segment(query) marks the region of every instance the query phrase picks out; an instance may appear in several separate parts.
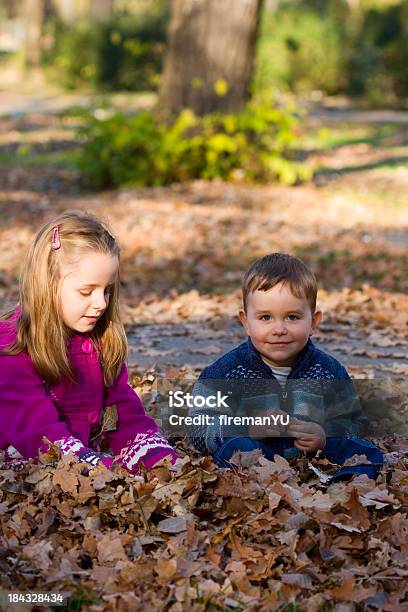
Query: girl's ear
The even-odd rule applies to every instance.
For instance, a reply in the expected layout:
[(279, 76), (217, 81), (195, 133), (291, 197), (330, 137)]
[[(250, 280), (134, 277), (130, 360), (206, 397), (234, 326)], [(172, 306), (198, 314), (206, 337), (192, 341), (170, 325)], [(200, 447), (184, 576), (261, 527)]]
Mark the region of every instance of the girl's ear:
[(244, 328), (248, 336), (249, 334), (250, 336), (249, 332), (247, 318), (246, 314), (243, 308), (241, 308), (239, 312), (239, 317), (240, 321)]
[(311, 330), (310, 337), (315, 332), (320, 323), (322, 319), (322, 312), (320, 311), (315, 311), (315, 312), (312, 317)]

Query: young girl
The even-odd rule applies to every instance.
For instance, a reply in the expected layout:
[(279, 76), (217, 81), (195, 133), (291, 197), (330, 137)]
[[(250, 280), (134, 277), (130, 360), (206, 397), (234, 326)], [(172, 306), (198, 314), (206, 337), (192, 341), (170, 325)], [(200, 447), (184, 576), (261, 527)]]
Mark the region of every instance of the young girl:
[[(86, 213), (68, 212), (47, 224), (40, 230), (26, 256), (20, 281), (20, 305), (0, 322), (0, 449), (8, 449), (2, 454), (7, 458), (37, 458), (38, 452), (48, 449), (43, 437), (60, 446), (62, 453), (74, 452), (83, 461), (94, 466), (100, 462), (110, 467), (115, 459), (99, 449), (102, 437), (119, 462), (134, 474), (142, 463), (150, 469), (167, 455), (173, 463), (178, 456), (158, 430), (154, 420), (146, 415), (140, 399), (128, 384), (126, 335), (119, 314), (119, 248), (115, 239), (101, 221)], [(117, 429), (100, 434), (104, 408), (116, 405)]]

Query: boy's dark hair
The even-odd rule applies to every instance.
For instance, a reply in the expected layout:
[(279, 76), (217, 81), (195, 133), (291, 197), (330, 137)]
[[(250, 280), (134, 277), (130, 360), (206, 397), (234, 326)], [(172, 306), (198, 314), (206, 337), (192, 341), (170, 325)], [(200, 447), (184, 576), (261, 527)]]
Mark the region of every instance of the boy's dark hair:
[(263, 257), (252, 264), (245, 274), (243, 280), (242, 289), (244, 310), (246, 311), (248, 295), (257, 290), (266, 291), (270, 289), (281, 282), (289, 285), (291, 291), (297, 298), (304, 298), (308, 301), (312, 314), (316, 311), (317, 284), (316, 279), (312, 271), (298, 258), (285, 253), (273, 253)]

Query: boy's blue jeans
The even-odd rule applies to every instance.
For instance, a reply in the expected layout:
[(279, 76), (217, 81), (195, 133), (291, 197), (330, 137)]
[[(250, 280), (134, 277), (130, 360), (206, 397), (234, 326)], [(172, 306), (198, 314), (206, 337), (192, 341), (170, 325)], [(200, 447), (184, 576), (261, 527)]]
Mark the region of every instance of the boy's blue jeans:
[[(332, 462), (341, 465), (349, 458), (356, 454), (365, 455), (371, 464), (342, 467), (332, 477), (331, 482), (350, 478), (354, 475), (365, 474), (372, 479), (376, 479), (383, 462), (382, 452), (374, 444), (366, 440), (353, 436), (345, 437), (327, 437), (326, 446), (320, 455)], [(246, 437), (225, 438), (214, 455), (214, 459), (218, 466), (226, 468), (231, 467), (230, 460), (235, 451), (247, 452), (256, 449), (261, 449), (268, 460), (273, 460), (275, 453), (287, 458), (301, 455), (300, 451), (293, 446), (293, 438), (275, 438), (266, 443)]]

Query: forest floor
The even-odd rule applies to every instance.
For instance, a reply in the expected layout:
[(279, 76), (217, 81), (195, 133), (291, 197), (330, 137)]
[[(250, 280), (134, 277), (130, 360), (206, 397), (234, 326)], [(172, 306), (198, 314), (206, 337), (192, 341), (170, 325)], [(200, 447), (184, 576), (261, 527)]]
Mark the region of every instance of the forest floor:
[[(399, 610), (406, 590), (408, 447), (404, 437), (408, 433), (407, 376), (408, 202), (408, 113), (313, 107), (299, 134), (299, 147), (315, 171), (314, 181), (294, 187), (197, 181), (157, 188), (130, 188), (100, 192), (87, 191), (68, 159), (78, 146), (74, 137), (75, 120), (63, 113), (61, 99), (38, 105), (11, 98), (1, 108), (0, 124), (0, 297), (3, 311), (18, 300), (18, 276), (24, 250), (40, 225), (65, 209), (85, 209), (109, 219), (122, 245), (123, 310), (129, 341), (132, 384), (142, 394), (148, 410), (157, 417), (157, 382), (166, 379), (177, 385), (195, 377), (202, 368), (245, 338), (236, 317), (240, 302), (239, 286), (243, 272), (256, 257), (275, 251), (293, 252), (317, 273), (323, 321), (315, 338), (317, 344), (341, 360), (363, 391), (363, 400), (376, 420), (393, 409), (392, 434), (378, 439), (388, 461), (377, 483), (361, 478), (327, 487), (306, 464), (249, 457), (228, 477), (209, 460), (185, 455), (182, 473), (172, 474), (166, 467), (137, 481), (104, 473), (86, 477), (62, 461), (56, 468), (31, 466), (24, 475), (9, 471), (0, 478), (0, 515), (8, 548), (0, 557), (0, 565), (6, 576), (1, 585), (22, 589), (63, 590), (94, 610), (139, 608), (179, 610), (242, 609), (323, 609), (351, 610), (348, 601), (369, 609)], [(318, 469), (331, 470), (329, 465), (317, 462)]]

